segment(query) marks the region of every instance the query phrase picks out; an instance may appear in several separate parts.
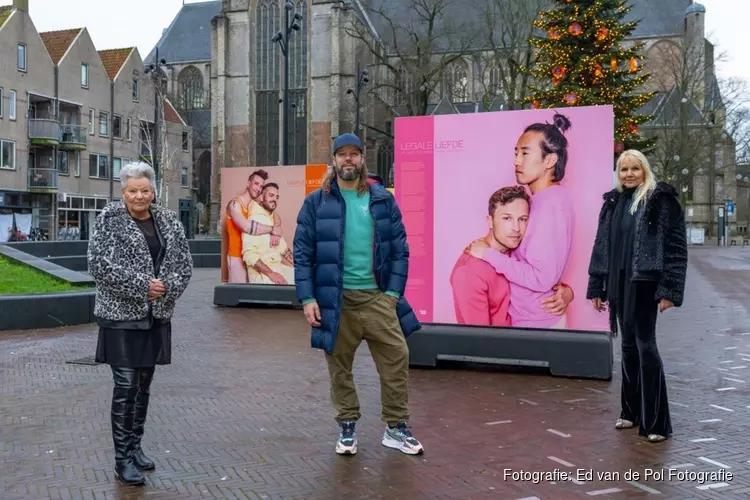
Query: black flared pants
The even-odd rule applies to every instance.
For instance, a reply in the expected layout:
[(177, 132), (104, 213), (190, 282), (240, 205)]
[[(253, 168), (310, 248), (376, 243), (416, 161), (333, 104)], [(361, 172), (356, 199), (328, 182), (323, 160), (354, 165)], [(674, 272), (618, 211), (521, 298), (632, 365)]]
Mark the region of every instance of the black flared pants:
[(634, 308), (629, 308), (632, 312), (620, 318), (622, 337), (622, 377), (621, 400), (622, 409), (620, 418), (632, 421), (639, 426), (639, 434), (645, 436), (653, 434), (668, 436), (672, 433), (665, 376), (662, 362), (657, 346), (655, 332), (658, 313), (658, 302), (654, 299), (656, 284), (648, 282), (634, 282), (629, 285), (635, 287)]

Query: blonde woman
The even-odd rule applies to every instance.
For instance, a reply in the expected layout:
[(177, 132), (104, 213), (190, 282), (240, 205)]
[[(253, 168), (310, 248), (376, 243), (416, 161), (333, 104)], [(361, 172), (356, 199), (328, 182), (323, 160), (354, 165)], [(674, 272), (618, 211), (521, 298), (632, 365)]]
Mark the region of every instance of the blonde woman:
[(664, 370), (655, 339), (655, 331), (658, 312), (682, 306), (687, 266), (687, 247), (685, 222), (677, 191), (669, 184), (655, 179), (646, 157), (639, 151), (627, 150), (617, 159), (617, 188), (605, 194), (590, 263), (587, 296), (600, 313), (609, 307), (611, 331), (616, 336), (618, 325), (622, 331), (622, 366), (621, 413), (615, 424), (617, 429), (639, 428), (639, 433), (651, 442), (661, 442), (668, 438), (672, 432)]

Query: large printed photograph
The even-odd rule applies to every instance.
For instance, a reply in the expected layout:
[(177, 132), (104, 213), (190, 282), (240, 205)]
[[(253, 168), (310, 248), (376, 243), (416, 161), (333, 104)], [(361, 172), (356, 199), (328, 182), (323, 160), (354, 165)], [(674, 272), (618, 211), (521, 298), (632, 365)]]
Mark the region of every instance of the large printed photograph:
[(248, 168), (223, 168), (221, 172), (221, 216), (220, 225), (222, 244), (222, 281), (234, 284), (273, 285), (294, 285), (294, 260), (292, 242), (296, 226), (297, 215), (307, 194), (319, 187), (328, 167), (324, 165), (309, 165), (305, 166), (284, 166)]
[(471, 326), (608, 331), (607, 317), (596, 312), (586, 298), (588, 267), (603, 194), (613, 188), (613, 160), (614, 120), (611, 106), (569, 108), (402, 118), (396, 119), (395, 194), (401, 208), (411, 252), (409, 280), (405, 294), (422, 322)]

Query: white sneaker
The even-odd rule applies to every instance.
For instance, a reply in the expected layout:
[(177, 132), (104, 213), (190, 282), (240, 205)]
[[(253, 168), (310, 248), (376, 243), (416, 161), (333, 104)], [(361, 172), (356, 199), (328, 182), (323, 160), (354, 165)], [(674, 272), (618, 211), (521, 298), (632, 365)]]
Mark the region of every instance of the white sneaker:
[(395, 427), (386, 426), (382, 441), (382, 445), (391, 448), (396, 449), (406, 454), (413, 455), (418, 455), (423, 453), (424, 449), (420, 442), (412, 435), (405, 422), (398, 422)]
[(357, 453), (357, 439), (355, 429), (356, 421), (345, 421), (341, 422), (341, 429), (335, 450), (338, 455), (353, 455)]

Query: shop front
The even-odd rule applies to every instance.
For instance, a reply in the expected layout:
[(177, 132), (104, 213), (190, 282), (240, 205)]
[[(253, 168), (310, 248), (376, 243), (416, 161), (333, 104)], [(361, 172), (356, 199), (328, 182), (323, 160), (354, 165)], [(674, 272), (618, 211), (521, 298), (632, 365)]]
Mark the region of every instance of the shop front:
[(0, 190), (0, 243), (11, 241), (26, 241), (34, 228), (32, 198), (31, 193), (16, 191), (8, 191)]
[(95, 223), (96, 216), (104, 209), (108, 202), (108, 198), (95, 196), (62, 194), (58, 198), (58, 212), (57, 217), (58, 221), (57, 236), (57, 240), (63, 241), (88, 240)]

